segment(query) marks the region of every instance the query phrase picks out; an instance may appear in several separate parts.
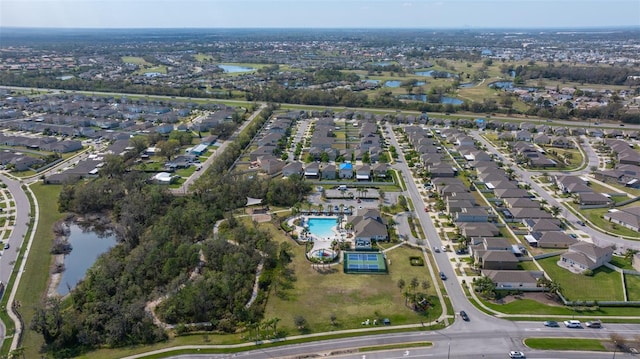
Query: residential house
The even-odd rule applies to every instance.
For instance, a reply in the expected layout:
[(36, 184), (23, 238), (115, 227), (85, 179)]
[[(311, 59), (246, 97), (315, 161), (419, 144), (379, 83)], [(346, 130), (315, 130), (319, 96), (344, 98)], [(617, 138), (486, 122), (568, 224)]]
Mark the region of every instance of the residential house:
[(320, 172), (319, 165), (317, 162), (313, 162), (308, 164), (304, 167), (304, 174), (305, 178), (316, 179), (320, 177)]
[(339, 166), (339, 178), (353, 178), (353, 165), (350, 163), (341, 163)]
[(610, 198), (600, 193), (593, 192), (587, 193), (578, 193), (578, 203), (582, 206), (608, 206), (613, 204), (613, 200)]
[(467, 238), (473, 238), (496, 237), (500, 235), (500, 231), (497, 226), (493, 223), (487, 222), (462, 222), (457, 224), (460, 230), (461, 235)]
[(336, 178), (336, 169), (335, 165), (331, 164), (328, 164), (323, 167), (321, 172), (322, 178), (323, 179), (332, 180)]
[(372, 169), (373, 173), (373, 176), (377, 178), (385, 178), (387, 174), (388, 169), (388, 165), (385, 163), (379, 162), (374, 165)]
[(561, 231), (560, 225), (560, 221), (556, 219), (526, 219), (522, 222), (527, 228), (530, 232), (538, 232), (557, 231)]
[(594, 190), (586, 184), (588, 184), (588, 182), (581, 178), (576, 176), (555, 176), (555, 181), (558, 187), (562, 192), (567, 193), (590, 193)]
[(355, 249), (370, 249), (374, 241), (384, 241), (388, 240), (388, 234), (386, 224), (378, 209), (366, 209), (358, 211), (357, 215), (352, 217), (348, 221), (353, 225)]
[(371, 175), (371, 170), (370, 166), (365, 164), (366, 165), (361, 165), (356, 168), (356, 179), (359, 181), (369, 181), (371, 178), (370, 173)]
[(602, 247), (586, 242), (580, 242), (570, 246), (568, 251), (561, 255), (558, 265), (571, 271), (582, 272), (586, 270), (594, 270), (611, 261), (613, 253), (613, 247)]
[(539, 279), (544, 278), (544, 272), (540, 271), (508, 270), (482, 270), (482, 275), (491, 279), (495, 285), (497, 290), (512, 290), (535, 291), (541, 291), (544, 289), (538, 286)]
[(292, 175), (296, 174), (301, 175), (304, 173), (303, 168), (303, 166), (301, 162), (296, 161), (285, 165), (282, 169), (282, 173), (283, 177), (289, 177)]
[(544, 248), (567, 248), (572, 245), (578, 242), (578, 241), (565, 233), (560, 231), (547, 231), (543, 232), (534, 232), (530, 234), (537, 239), (537, 247)]
[(519, 261), (515, 254), (510, 251), (500, 250), (487, 250), (481, 257), (479, 262), (477, 262), (481, 264), (482, 269), (501, 270), (514, 270), (518, 269)]
[(610, 222), (618, 224), (635, 231), (640, 233), (640, 206), (633, 207), (622, 209), (615, 209), (611, 210), (604, 215), (604, 219)]
[(485, 208), (481, 207), (466, 207), (468, 208), (463, 208), (458, 212), (453, 213), (454, 221), (457, 222), (487, 222), (489, 218), (488, 212)]
[(285, 166), (285, 162), (279, 159), (272, 155), (266, 155), (259, 158), (258, 163), (259, 161), (261, 171), (265, 172), (269, 175), (273, 175), (283, 170), (284, 166)]

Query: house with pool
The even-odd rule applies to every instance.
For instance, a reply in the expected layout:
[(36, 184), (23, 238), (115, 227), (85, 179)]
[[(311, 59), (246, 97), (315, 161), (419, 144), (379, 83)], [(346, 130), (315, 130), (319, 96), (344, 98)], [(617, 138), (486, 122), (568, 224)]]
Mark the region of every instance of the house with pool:
[(386, 222), (382, 217), (378, 209), (363, 209), (358, 211), (357, 215), (348, 218), (348, 223), (350, 223), (353, 229), (354, 235), (354, 246), (356, 250), (360, 249), (364, 250), (371, 249), (374, 241), (388, 241), (389, 239)]

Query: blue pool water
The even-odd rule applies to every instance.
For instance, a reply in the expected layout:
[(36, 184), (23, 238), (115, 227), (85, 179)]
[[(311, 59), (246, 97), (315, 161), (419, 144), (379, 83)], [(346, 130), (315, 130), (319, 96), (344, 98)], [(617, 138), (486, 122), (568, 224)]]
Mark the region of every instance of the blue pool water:
[(331, 237), (335, 235), (332, 228), (337, 226), (337, 217), (330, 217), (328, 218), (310, 218), (307, 220), (310, 233), (316, 237), (323, 238)]
[(225, 73), (233, 73), (246, 72), (250, 72), (256, 70), (255, 68), (239, 66), (235, 65), (229, 65), (219, 64), (218, 67), (223, 69)]

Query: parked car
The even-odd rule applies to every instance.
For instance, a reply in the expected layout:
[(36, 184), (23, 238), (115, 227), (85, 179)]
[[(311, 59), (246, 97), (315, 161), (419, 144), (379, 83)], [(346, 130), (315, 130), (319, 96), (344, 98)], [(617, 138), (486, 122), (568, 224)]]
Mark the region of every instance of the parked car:
[(577, 320), (567, 320), (563, 322), (567, 328), (582, 328), (581, 322)]
[(559, 327), (559, 323), (556, 321), (545, 321), (544, 324), (545, 326), (550, 327)]
[(434, 252), (439, 253), (440, 253), (440, 248), (438, 246), (434, 246)]
[(460, 315), (464, 321), (469, 321), (469, 318), (466, 312), (464, 311), (460, 311)]
[(441, 279), (444, 280), (448, 279), (447, 278), (446, 275), (442, 272), (439, 273)]
[(510, 351), (509, 354), (509, 358), (525, 358), (525, 356), (523, 352), (519, 351)]
[(598, 321), (589, 321), (585, 323), (586, 326), (590, 328), (602, 328), (602, 324), (601, 321), (597, 320)]

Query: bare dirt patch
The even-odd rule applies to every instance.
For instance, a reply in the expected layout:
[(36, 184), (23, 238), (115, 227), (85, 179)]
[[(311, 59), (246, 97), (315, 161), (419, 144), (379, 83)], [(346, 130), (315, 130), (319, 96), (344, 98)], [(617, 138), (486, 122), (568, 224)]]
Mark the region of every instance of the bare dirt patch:
[(548, 293), (540, 292), (526, 292), (516, 295), (510, 295), (503, 298), (498, 301), (495, 301), (495, 303), (500, 304), (507, 304), (514, 301), (521, 299), (528, 299), (533, 300), (545, 305), (554, 306), (563, 306), (562, 302), (558, 300), (556, 296), (549, 296)]

